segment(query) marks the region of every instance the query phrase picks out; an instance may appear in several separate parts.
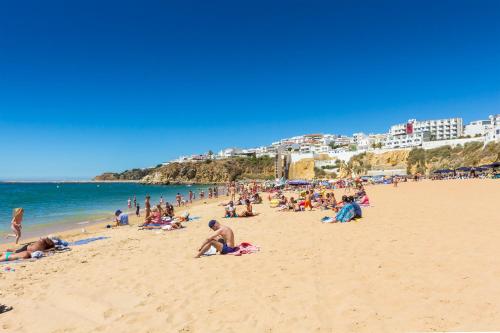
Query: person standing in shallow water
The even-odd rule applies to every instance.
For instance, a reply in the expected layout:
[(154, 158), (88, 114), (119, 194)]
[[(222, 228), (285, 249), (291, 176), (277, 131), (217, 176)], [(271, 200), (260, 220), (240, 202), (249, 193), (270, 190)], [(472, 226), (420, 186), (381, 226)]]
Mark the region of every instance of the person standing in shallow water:
[(11, 229), (14, 233), (15, 234), (10, 234), (5, 238), (11, 237), (15, 237), (16, 239), (16, 244), (18, 244), (21, 234), (22, 225), (21, 225), (23, 218), (24, 213), (24, 209), (22, 208), (15, 208), (13, 211), (13, 218), (11, 222)]
[(145, 215), (146, 220), (148, 219), (151, 213), (151, 210), (150, 197), (151, 196), (147, 195), (145, 201)]

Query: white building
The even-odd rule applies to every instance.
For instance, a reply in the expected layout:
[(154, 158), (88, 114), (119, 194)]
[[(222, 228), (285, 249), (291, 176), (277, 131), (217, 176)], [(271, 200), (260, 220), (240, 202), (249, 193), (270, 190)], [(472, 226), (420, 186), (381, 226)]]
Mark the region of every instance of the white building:
[(236, 148), (227, 148), (222, 150), (217, 154), (222, 158), (228, 158), (238, 156), (242, 154), (244, 154), (243, 153), (242, 149)]
[(383, 148), (387, 149), (404, 148), (416, 147), (421, 146), (424, 141), (428, 141), (430, 138), (430, 132), (424, 132), (422, 133), (405, 134), (397, 135), (388, 135), (385, 140), (383, 144)]
[(490, 127), (486, 134), (486, 142), (495, 141), (500, 142), (500, 114), (495, 114), (497, 115), (491, 115), (489, 116), (490, 122)]
[(342, 135), (336, 138), (334, 142), (336, 146), (345, 146), (350, 144), (354, 141), (352, 137), (349, 137)]
[(472, 122), (464, 127), (464, 136), (468, 136), (472, 137), (479, 136), (485, 136), (490, 128), (491, 128), (491, 121), (489, 120), (478, 120)]
[(463, 136), (463, 122), (462, 118), (450, 118), (448, 119), (418, 121), (415, 119), (411, 119), (405, 124), (399, 124), (391, 126), (390, 133), (392, 136), (412, 134), (417, 134), (426, 132), (430, 133), (431, 140), (441, 140), (454, 139)]

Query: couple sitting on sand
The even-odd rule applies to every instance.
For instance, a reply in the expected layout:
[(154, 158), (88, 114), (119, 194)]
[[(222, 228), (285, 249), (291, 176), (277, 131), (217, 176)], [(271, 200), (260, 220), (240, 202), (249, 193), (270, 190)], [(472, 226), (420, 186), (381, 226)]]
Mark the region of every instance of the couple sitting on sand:
[(242, 213), (238, 215), (234, 206), (233, 201), (230, 201), (228, 205), (225, 208), (225, 216), (223, 216), (227, 218), (242, 217), (249, 217), (254, 216), (252, 205), (250, 200), (246, 198), (245, 202), (246, 208)]
[(39, 251), (43, 252), (54, 248), (55, 246), (54, 242), (49, 238), (42, 238), (37, 241), (30, 244), (27, 244), (17, 249), (7, 249), (4, 253), (0, 253), (0, 261), (12, 261), (22, 259), (30, 259), (34, 253)]
[(337, 213), (333, 222), (348, 222), (354, 219), (362, 217), (362, 211), (360, 206), (355, 200), (353, 196), (343, 196), (340, 210)]

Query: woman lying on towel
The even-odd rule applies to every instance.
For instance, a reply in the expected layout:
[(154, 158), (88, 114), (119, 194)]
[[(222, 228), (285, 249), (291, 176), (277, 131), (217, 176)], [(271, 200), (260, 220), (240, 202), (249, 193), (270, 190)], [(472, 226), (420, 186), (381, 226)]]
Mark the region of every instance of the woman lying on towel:
[(55, 246), (54, 242), (48, 238), (42, 238), (34, 243), (28, 244), (23, 246), (18, 249), (7, 249), (5, 252), (0, 254), (0, 261), (12, 261), (20, 259), (30, 259), (34, 253), (47, 251), (54, 248)]

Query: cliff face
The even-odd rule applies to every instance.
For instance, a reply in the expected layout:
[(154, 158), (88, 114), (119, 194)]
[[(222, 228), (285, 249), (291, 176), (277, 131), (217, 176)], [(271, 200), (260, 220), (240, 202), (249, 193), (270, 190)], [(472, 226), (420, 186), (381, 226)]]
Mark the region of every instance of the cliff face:
[(500, 161), (500, 143), (491, 142), (483, 147), (483, 144), (478, 142), (471, 142), (462, 146), (458, 146), (453, 148), (449, 146), (445, 146), (429, 150), (419, 149), (413, 149), (408, 156), (407, 167), (407, 173), (412, 174), (419, 173), (428, 174), (438, 169), (454, 169), (463, 166), (473, 167)]
[(289, 179), (311, 179), (315, 178), (315, 164), (314, 159), (310, 158), (306, 159), (303, 159), (291, 164), (289, 170), (289, 176), (288, 174)]
[(131, 170), (127, 170), (121, 173), (117, 173), (107, 172), (95, 177), (94, 180), (99, 181), (108, 181), (131, 180), (140, 180), (151, 172), (152, 169), (133, 169)]
[(407, 161), (410, 151), (406, 150), (395, 150), (397, 151), (386, 152), (381, 154), (367, 153), (363, 153), (352, 157), (348, 164), (348, 169), (356, 175), (365, 175), (368, 170), (375, 170), (398, 169), (406, 169), (407, 165)]
[[(454, 169), (463, 166), (476, 166), (493, 163), (500, 160), (500, 143), (490, 143), (484, 146), (479, 142), (471, 142), (461, 146), (452, 147), (446, 146), (425, 150), (420, 148), (411, 150), (398, 150), (377, 154), (371, 152), (367, 152), (356, 155), (351, 158), (348, 163), (339, 161), (338, 166), (338, 177), (342, 178), (366, 175), (369, 170), (406, 169), (409, 175), (418, 173), (425, 174), (429, 174), (438, 169)], [(319, 176), (314, 167), (316, 162), (325, 160), (325, 157), (319, 157), (314, 159), (310, 158), (297, 161), (290, 166), (289, 179), (304, 179), (325, 178), (325, 175)]]
[(223, 160), (219, 160), (203, 162), (174, 163), (154, 169), (149, 174), (142, 178), (141, 182), (151, 184), (186, 183), (221, 183), (239, 179), (270, 179), (274, 178), (274, 159), (262, 157), (264, 158), (238, 158)]

